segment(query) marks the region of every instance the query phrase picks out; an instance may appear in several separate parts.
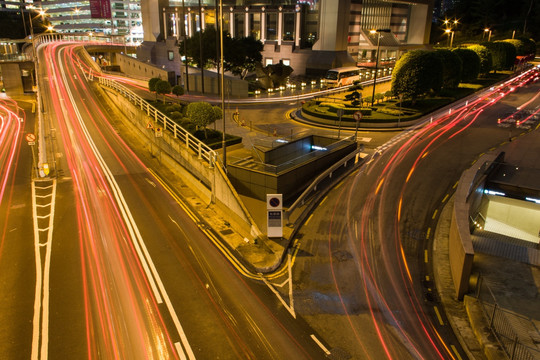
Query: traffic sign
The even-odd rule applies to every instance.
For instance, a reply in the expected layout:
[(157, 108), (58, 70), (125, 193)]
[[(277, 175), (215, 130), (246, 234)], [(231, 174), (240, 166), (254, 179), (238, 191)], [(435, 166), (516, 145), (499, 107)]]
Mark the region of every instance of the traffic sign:
[(36, 135), (32, 133), (27, 133), (25, 137), (26, 141), (31, 142), (35, 142), (36, 138)]
[(357, 120), (357, 122), (360, 121), (362, 119), (362, 115), (361, 111), (356, 111), (353, 115), (353, 116), (356, 122)]
[(145, 128), (149, 129), (153, 129), (153, 126), (151, 122), (148, 122), (147, 125), (147, 127)]
[(162, 137), (163, 135), (162, 128), (160, 127), (156, 127), (155, 132), (155, 136), (158, 137)]

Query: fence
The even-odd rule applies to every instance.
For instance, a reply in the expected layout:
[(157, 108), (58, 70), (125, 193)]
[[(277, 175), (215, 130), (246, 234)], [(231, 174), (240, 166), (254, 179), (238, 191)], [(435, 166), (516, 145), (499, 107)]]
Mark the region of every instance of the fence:
[(99, 83), (113, 89), (143, 111), (146, 112), (149, 117), (153, 118), (157, 126), (161, 125), (163, 126), (162, 131), (170, 131), (174, 139), (177, 139), (196, 154), (197, 154), (199, 159), (206, 161), (210, 167), (213, 167), (218, 159), (217, 153), (179, 125), (155, 108), (142, 98), (122, 85), (113, 80), (102, 77), (99, 78)]
[(480, 277), (476, 296), (480, 303), (484, 317), (488, 321), (490, 329), (503, 349), (508, 359), (515, 360), (540, 360), (540, 350), (534, 343), (527, 328), (535, 329), (534, 325), (530, 319), (526, 317), (507, 310), (500, 307), (493, 292), (484, 277)]

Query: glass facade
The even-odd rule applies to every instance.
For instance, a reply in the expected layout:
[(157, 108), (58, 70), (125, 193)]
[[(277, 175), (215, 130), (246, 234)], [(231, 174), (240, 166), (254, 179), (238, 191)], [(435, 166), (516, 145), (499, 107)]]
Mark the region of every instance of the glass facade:
[(46, 12), (49, 20), (54, 28), (54, 31), (64, 33), (72, 33), (91, 32), (126, 36), (126, 43), (140, 43), (143, 39), (143, 34), (140, 3), (140, 0), (115, 0), (111, 1), (111, 19), (106, 19), (92, 18), (90, 10), (90, 1), (71, 1), (53, 0), (40, 3), (42, 7)]
[(277, 40), (278, 22), (278, 14), (276, 13), (266, 13), (266, 40)]

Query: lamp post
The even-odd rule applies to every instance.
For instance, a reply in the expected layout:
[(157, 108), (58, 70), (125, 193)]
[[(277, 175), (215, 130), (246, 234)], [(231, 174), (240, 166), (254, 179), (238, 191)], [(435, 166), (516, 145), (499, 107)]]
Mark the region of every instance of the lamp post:
[(487, 31), (488, 35), (488, 42), (490, 42), (491, 34), (492, 34), (492, 30), (488, 28), (485, 28), (484, 31), (484, 35)]
[(391, 31), (388, 29), (378, 29), (376, 30), (372, 30), (371, 29), (370, 34), (378, 34), (377, 42), (376, 61), (375, 66), (374, 81), (373, 86), (372, 97), (371, 106), (375, 105), (374, 104), (375, 93), (377, 76), (378, 67), (379, 59), (380, 44), (381, 34), (382, 32), (386, 32), (388, 33)]
[(219, 30), (220, 40), (220, 67), (222, 70), (220, 75), (221, 77), (221, 85), (220, 83), (221, 89), (220, 88), (221, 95), (221, 105), (223, 121), (222, 145), (223, 151), (223, 166), (225, 171), (227, 170), (226, 153), (226, 137), (225, 139), (226, 134), (225, 129), (226, 131), (225, 123), (226, 115), (225, 117), (224, 94), (224, 72), (223, 68), (224, 64), (223, 36), (223, 7), (222, 0), (219, 0), (219, 26), (220, 32)]
[(450, 29), (446, 29), (445, 32), (446, 33), (449, 35), (449, 40), (450, 44), (449, 47), (451, 48), (453, 47), (454, 31), (453, 31)]

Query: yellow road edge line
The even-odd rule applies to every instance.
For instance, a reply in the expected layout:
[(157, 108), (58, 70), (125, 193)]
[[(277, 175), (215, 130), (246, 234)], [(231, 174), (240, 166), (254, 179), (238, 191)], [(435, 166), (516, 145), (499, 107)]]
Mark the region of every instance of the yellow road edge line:
[(452, 350), (456, 356), (458, 360), (462, 360), (462, 358), (457, 349), (455, 346), (456, 345), (451, 344), (453, 345), (450, 345), (452, 349)]
[(428, 252), (427, 248), (424, 252), (424, 262), (427, 263), (428, 263)]
[(441, 202), (444, 203), (449, 197), (449, 196), (447, 193)]
[(437, 210), (436, 208), (432, 216), (432, 220), (434, 220), (435, 219), (438, 212), (438, 208)]
[(240, 273), (249, 278), (254, 279), (260, 278), (255, 274), (252, 273), (241, 264), (231, 253), (227, 247), (223, 245), (215, 235), (215, 234), (210, 231), (209, 230), (199, 226), (200, 221), (199, 219), (180, 198), (177, 194), (175, 194), (169, 186), (151, 169), (147, 168), (148, 171), (173, 198), (181, 207), (186, 213), (190, 217), (203, 233), (205, 233), (208, 237), (229, 261)]
[(434, 306), (434, 309), (436, 313), (438, 319), (441, 326), (444, 326), (444, 323), (440, 313), (437, 306)]
[(431, 230), (430, 226), (427, 230), (426, 235), (426, 239), (430, 239), (429, 238), (431, 232)]

